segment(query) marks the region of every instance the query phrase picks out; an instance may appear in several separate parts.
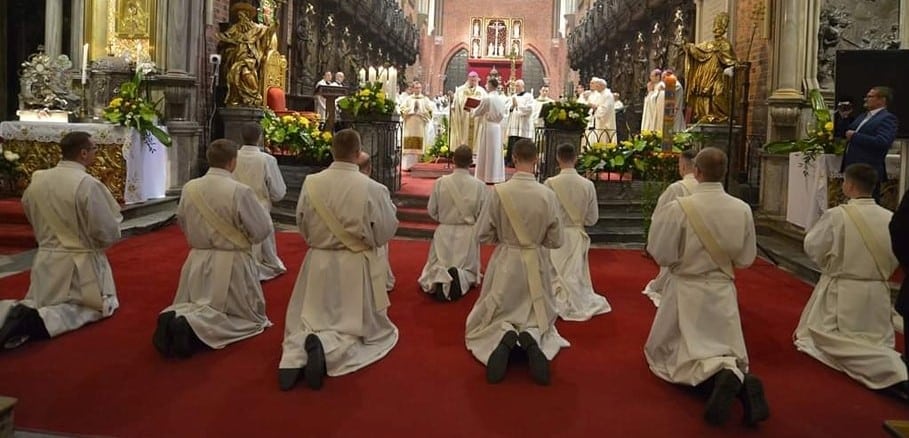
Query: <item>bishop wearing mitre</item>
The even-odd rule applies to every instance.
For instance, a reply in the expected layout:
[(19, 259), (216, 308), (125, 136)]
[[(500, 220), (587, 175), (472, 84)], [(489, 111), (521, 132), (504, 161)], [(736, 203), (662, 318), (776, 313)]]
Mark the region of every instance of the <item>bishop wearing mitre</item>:
[[(479, 76), (474, 70), (468, 74), (468, 78), (466, 83), (456, 88), (453, 98), (451, 109), (450, 132), (450, 145), (459, 145), (466, 144), (476, 153), (477, 140), (476, 139), (476, 132), (478, 125), (477, 121), (471, 117), (471, 109), (477, 105), (482, 98), (486, 96), (486, 91), (481, 87), (478, 86), (479, 80)], [(468, 104), (468, 100), (472, 102), (470, 108), (464, 108)]]
[(432, 109), (434, 105), (432, 101), (422, 93), (422, 84), (418, 81), (413, 81), (410, 94), (401, 104), (401, 112), (404, 122), (404, 154), (402, 164), (402, 170), (408, 170), (419, 161), (425, 150), (427, 126), (432, 120)]

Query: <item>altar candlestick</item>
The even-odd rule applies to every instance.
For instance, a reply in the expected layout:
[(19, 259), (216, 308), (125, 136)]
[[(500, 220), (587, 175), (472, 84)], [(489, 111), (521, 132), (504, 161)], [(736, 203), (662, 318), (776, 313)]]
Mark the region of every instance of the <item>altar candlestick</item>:
[(87, 83), (87, 70), (88, 62), (89, 48), (89, 44), (84, 44), (83, 48), (82, 67), (81, 83), (84, 85)]

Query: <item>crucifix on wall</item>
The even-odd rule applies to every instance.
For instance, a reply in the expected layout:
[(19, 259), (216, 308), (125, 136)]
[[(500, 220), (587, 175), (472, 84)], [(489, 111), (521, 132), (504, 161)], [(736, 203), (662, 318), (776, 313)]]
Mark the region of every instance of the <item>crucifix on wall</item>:
[(487, 25), (487, 42), (488, 40), (486, 56), (489, 57), (504, 57), (506, 53), (505, 45), (507, 40), (507, 27), (503, 20), (491, 20)]

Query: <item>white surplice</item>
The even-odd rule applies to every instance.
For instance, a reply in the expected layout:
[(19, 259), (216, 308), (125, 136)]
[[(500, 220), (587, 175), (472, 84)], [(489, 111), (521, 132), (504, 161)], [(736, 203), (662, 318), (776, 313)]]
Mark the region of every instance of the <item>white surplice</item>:
[(503, 152), (502, 129), (501, 123), (505, 115), (505, 101), (498, 92), (493, 91), (483, 98), (478, 107), (474, 110), (473, 114), (478, 125), (477, 134), (477, 154), (475, 174), (478, 179), (486, 183), (499, 183), (505, 181), (505, 173)]
[[(668, 186), (660, 196), (651, 218), (661, 209), (673, 201), (680, 197), (690, 195), (698, 183), (693, 174), (689, 173), (684, 176), (682, 180), (674, 182)], [(662, 292), (669, 277), (669, 269), (665, 267), (660, 267), (659, 274), (646, 285), (642, 293), (650, 298), (656, 307), (659, 307), (661, 298)]]
[[(385, 268), (376, 256), (375, 248), (386, 244), (395, 233), (398, 223), (394, 206), (386, 187), (361, 174), (356, 164), (336, 161), (329, 168), (305, 179), (297, 207), (298, 226), (309, 247), (305, 257), (288, 306), (282, 356), (279, 368), (303, 368), (308, 358), (303, 345), (308, 334), (317, 334), (323, 346), (328, 376), (337, 376), (350, 373), (381, 359), (395, 346), (399, 332), (387, 315), (389, 303), (385, 287)], [(330, 229), (316, 211), (308, 190), (313, 191), (324, 206), (340, 223), (346, 232), (368, 250), (356, 252), (350, 250)]]
[[(273, 233), (273, 225), (268, 213), (259, 202), (253, 189), (237, 181), (228, 170), (211, 167), (205, 176), (189, 181), (184, 187), (177, 213), (178, 222), (191, 248), (182, 269), (179, 284), (173, 304), (161, 312), (175, 311), (177, 317), (184, 316), (198, 338), (211, 348), (218, 349), (234, 342), (255, 336), (271, 325), (266, 314), (266, 306), (259, 278), (259, 272), (251, 251), (252, 244), (260, 243)], [(203, 210), (209, 210), (222, 219), (220, 223), (213, 223)], [(199, 194), (196, 199), (191, 193)]]
[[(827, 210), (806, 236), (804, 242), (805, 253), (821, 268), (822, 275), (804, 309), (794, 335), (796, 347), (834, 369), (840, 370), (870, 389), (881, 389), (907, 380), (907, 369), (900, 357), (900, 352), (894, 349), (895, 337), (891, 319), (890, 289), (854, 222), (841, 206)], [(847, 204), (863, 218), (877, 244), (888, 280), (899, 264), (892, 252), (888, 227), (893, 213), (869, 199), (852, 199)]]
[(478, 86), (471, 88), (465, 84), (456, 88), (452, 101), (450, 109), (450, 148), (455, 149), (461, 145), (468, 145), (476, 154), (479, 138), (476, 134), (478, 121), (472, 118), (470, 110), (464, 110), (464, 106), (468, 98), (482, 99), (487, 93), (482, 87)]
[(611, 307), (606, 298), (596, 293), (593, 287), (589, 270), (588, 253), (590, 246), (590, 239), (583, 227), (595, 225), (599, 218), (599, 211), (596, 190), (592, 181), (579, 175), (575, 169), (561, 169), (559, 175), (547, 179), (544, 184), (555, 192), (560, 206), (561, 221), (564, 232), (564, 241), (561, 247), (550, 250), (550, 258), (556, 274), (552, 284), (557, 312), (562, 319), (569, 321), (586, 321), (594, 316), (611, 311)]
[[(547, 358), (552, 359), (562, 347), (570, 346), (569, 342), (560, 336), (554, 324), (557, 317), (551, 286), (551, 262), (545, 248), (559, 248), (564, 243), (556, 195), (536, 180), (533, 174), (517, 171), (509, 181), (499, 185), (489, 194), (477, 223), (477, 233), (481, 242), (497, 244), (488, 264), (480, 295), (466, 321), (466, 345), (476, 359), (485, 364), (505, 333), (512, 330), (519, 332), (526, 331), (534, 338)], [(506, 190), (531, 242), (522, 245), (503, 207), (499, 190)], [(538, 281), (542, 288), (539, 296), (535, 298), (531, 284)], [(537, 272), (527, 268), (528, 261), (538, 265)]]
[(592, 91), (587, 99), (587, 104), (591, 106), (589, 113), (588, 127), (593, 128), (593, 130), (587, 132), (587, 145), (590, 146), (597, 142), (606, 143), (616, 143), (616, 134), (615, 101), (612, 93), (608, 88), (601, 91)]
[(396, 280), (392, 269), (390, 265), (389, 253), (388, 244), (387, 244), (376, 247), (377, 255), (381, 262), (386, 268), (386, 280), (385, 287), (387, 291), (392, 291), (394, 288)]
[(531, 93), (525, 92), (506, 97), (506, 106), (505, 111), (508, 115), (505, 137), (515, 136), (532, 139), (534, 137), (533, 132), (533, 122), (531, 118), (534, 111), (535, 101)]
[(533, 111), (531, 115), (531, 121), (534, 127), (540, 127), (544, 126), (544, 122), (541, 116), (545, 118), (546, 114), (541, 114), (543, 108), (546, 104), (554, 102), (552, 99), (546, 98), (537, 98), (534, 102), (533, 107)]
[(653, 90), (649, 91), (644, 98), (644, 104), (641, 122), (641, 132), (648, 131), (654, 131), (663, 132), (663, 126), (665, 102), (664, 84), (661, 82), (654, 86)]
[(413, 94), (404, 99), (400, 107), (400, 112), (403, 117), (403, 153), (402, 170), (408, 170), (416, 163), (431, 144), (427, 140), (427, 128), (432, 120), (432, 111), (434, 104), (429, 98), (421, 94)]
[(21, 199), (25, 213), (34, 231), (38, 246), (32, 265), (29, 290), (22, 301), (8, 300), (0, 301), (0, 326), (6, 320), (9, 310), (17, 303), (36, 309), (51, 337), (55, 337), (94, 321), (111, 316), (119, 304), (110, 265), (104, 251), (120, 238), (120, 207), (104, 185), (85, 171), (85, 167), (75, 161), (62, 160), (53, 168), (34, 172), (30, 184)]
[(468, 169), (456, 168), (452, 174), (441, 177), (435, 183), (429, 199), (428, 214), (439, 223), (434, 233), (427, 260), (418, 281), (424, 292), (433, 293), (434, 283), (442, 283), (445, 297), (450, 297), (450, 283), (453, 279), (447, 271), (453, 267), (457, 269), (462, 295), (467, 293), (471, 286), (479, 284), (481, 276), (480, 255), (480, 247), (475, 228), (478, 219), (488, 191), (484, 183), (470, 175)]
[[(237, 165), (233, 173), (238, 181), (251, 187), (255, 193), (259, 202), (267, 212), (271, 211), (272, 203), (282, 200), (286, 193), (286, 186), (276, 160), (272, 155), (262, 152), (258, 146), (245, 145), (238, 152)], [(286, 272), (286, 267), (278, 256), (274, 233), (271, 233), (262, 243), (253, 245), (252, 249), (253, 255), (258, 267), (260, 280), (264, 281), (272, 279)]]
[[(731, 369), (741, 380), (748, 369), (748, 359), (742, 331), (734, 282), (710, 256), (676, 200), (655, 213), (651, 227), (647, 248), (658, 264), (669, 268), (670, 274), (644, 349), (646, 359), (652, 372), (666, 381), (693, 386), (703, 382), (723, 369)], [(687, 199), (699, 213), (707, 229), (735, 267), (742, 268), (749, 266), (756, 256), (755, 230), (750, 206), (724, 192), (722, 183), (702, 182)]]

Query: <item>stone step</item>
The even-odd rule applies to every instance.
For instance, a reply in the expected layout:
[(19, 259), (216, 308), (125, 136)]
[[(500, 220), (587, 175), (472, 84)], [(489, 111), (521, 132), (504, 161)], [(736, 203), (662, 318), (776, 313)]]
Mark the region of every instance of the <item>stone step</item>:
[(167, 196), (162, 198), (149, 200), (144, 202), (126, 205), (120, 209), (124, 222), (129, 220), (159, 212), (170, 211), (175, 212), (180, 199), (179, 196)]

